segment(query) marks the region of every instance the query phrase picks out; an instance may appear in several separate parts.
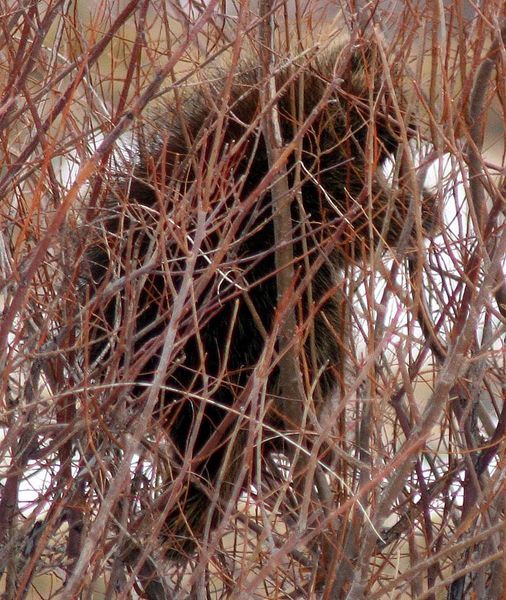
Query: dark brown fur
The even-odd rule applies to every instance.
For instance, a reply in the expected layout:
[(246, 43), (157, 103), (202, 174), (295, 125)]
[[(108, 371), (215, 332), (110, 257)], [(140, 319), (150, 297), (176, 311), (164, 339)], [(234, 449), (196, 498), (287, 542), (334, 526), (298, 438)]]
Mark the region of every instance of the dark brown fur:
[[(171, 310), (192, 255), (192, 240), (196, 235), (199, 209), (206, 220), (206, 233), (195, 264), (194, 289), (178, 324), (173, 356), (165, 381), (170, 390), (161, 395), (156, 415), (174, 446), (166, 499), (170, 497), (171, 483), (180, 471), (190, 438), (195, 435), (191, 473), (185, 476), (175, 504), (168, 511), (164, 534), (171, 553), (189, 553), (201, 535), (217, 479), (223, 477), (221, 495), (227, 500), (243, 458), (247, 420), (236, 430), (235, 447), (225, 465), (228, 440), (238, 422), (237, 417), (226, 419), (227, 407), (249, 411), (251, 376), (265, 348), (265, 335), (271, 332), (278, 302), (274, 258), (275, 241), (269, 188), (257, 194), (257, 188), (269, 171), (259, 115), (261, 71), (253, 66), (243, 65), (228, 91), (229, 80), (225, 72), (157, 115), (145, 146), (141, 146), (132, 177), (115, 184), (97, 226), (97, 240), (89, 253), (95, 298), (92, 315), (90, 363), (95, 361), (95, 377), (107, 382), (110, 372), (135, 374), (135, 385), (126, 388), (137, 411), (156, 368)], [(285, 162), (291, 191), (294, 247), (294, 294), (298, 294), (299, 335), (305, 339), (303, 361), (309, 387), (319, 372), (316, 398), (326, 398), (335, 386), (342, 358), (340, 308), (336, 299), (342, 265), (359, 260), (382, 236), (384, 245), (395, 244), (407, 216), (405, 195), (387, 192), (374, 175), (387, 156), (396, 152), (400, 127), (392, 113), (374, 49), (361, 47), (335, 78), (333, 74), (340, 47), (322, 57), (280, 71), (276, 79), (283, 139), (288, 146), (308, 118), (312, 119), (310, 127)], [(264, 421), (278, 428), (283, 418), (274, 401)], [(273, 397), (278, 389), (278, 370), (270, 368), (267, 391)], [(107, 285), (125, 275), (125, 284), (107, 296)], [(313, 113), (331, 85), (332, 93), (319, 112)], [(296, 177), (296, 155), (304, 166)], [(300, 103), (299, 82), (303, 82), (303, 107)], [(216, 259), (225, 243), (223, 257)]]

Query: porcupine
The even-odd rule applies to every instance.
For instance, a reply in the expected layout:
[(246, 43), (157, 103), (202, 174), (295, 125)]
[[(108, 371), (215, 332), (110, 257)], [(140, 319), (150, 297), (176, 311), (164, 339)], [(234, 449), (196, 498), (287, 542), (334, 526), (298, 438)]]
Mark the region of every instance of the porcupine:
[[(96, 222), (96, 238), (88, 254), (92, 295), (89, 363), (94, 364), (95, 377), (109, 383), (109, 371), (137, 373), (129, 393), (141, 407), (157, 367), (173, 307), (190, 267), (194, 284), (178, 321), (172, 358), (154, 416), (161, 423), (173, 447), (171, 485), (177, 478), (190, 444), (193, 455), (177, 492), (170, 508), (162, 532), (169, 556), (189, 556), (203, 533), (215, 487), (220, 480), (220, 494), (225, 498), (234, 487), (245, 450), (247, 420), (239, 421), (241, 411), (247, 413), (251, 397), (252, 374), (262, 358), (274, 324), (278, 301), (275, 260), (275, 238), (268, 158), (260, 118), (262, 69), (250, 62), (241, 64), (235, 74), (213, 70), (209, 80), (156, 112), (128, 177), (115, 176), (104, 208)], [(399, 150), (401, 127), (373, 44), (358, 45), (346, 60), (344, 46), (281, 67), (275, 75), (278, 114), (285, 148), (294, 142), (284, 164), (291, 194), (294, 284), (299, 333), (303, 340), (301, 358), (312, 383), (318, 378), (315, 396), (323, 402), (335, 387), (343, 356), (341, 311), (336, 293), (344, 266), (358, 261), (379, 243), (395, 246), (408, 215), (409, 196), (385, 185), (380, 167)], [(262, 419), (274, 429), (281, 427), (297, 428), (297, 423), (283, 423), (280, 405), (273, 399)], [(267, 375), (267, 394), (274, 399), (279, 391), (279, 371), (274, 365)], [(422, 207), (422, 221), (431, 229), (432, 207)], [(219, 506), (213, 505), (215, 523), (219, 517)]]

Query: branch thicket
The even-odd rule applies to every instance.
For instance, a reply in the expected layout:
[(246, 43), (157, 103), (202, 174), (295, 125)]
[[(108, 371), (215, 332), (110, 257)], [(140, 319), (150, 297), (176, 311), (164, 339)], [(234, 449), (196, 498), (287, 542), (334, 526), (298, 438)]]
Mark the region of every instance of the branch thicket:
[[(203, 598), (504, 598), (504, 440), (506, 435), (504, 156), (506, 71), (504, 8), (498, 0), (464, 10), (463, 3), (342, 2), (340, 10), (320, 2), (298, 3), (196, 3), (96, 0), (85, 2), (0, 0), (0, 403), (0, 589), (5, 599), (94, 597)], [(319, 113), (342, 100), (340, 119), (363, 127), (359, 152), (338, 173), (362, 169), (363, 190), (351, 189), (349, 177), (340, 183), (351, 208), (346, 213), (303, 158), (308, 142), (321, 149), (338, 128), (319, 128)], [(264, 223), (272, 223), (275, 248), (259, 248), (255, 261), (272, 252), (277, 295), (267, 326), (250, 277), (257, 263), (236, 250)], [(244, 303), (263, 341), (262, 354), (244, 377), (227, 370), (239, 311)], [(332, 300), (340, 330), (323, 341), (314, 317), (329, 298), (313, 295), (315, 277), (338, 245), (341, 258), (332, 265)], [(219, 339), (221, 364), (204, 378), (210, 345), (202, 331), (224, 302), (230, 307), (230, 326)], [(173, 439), (178, 423), (159, 407), (164, 395), (192, 405), (194, 423), (183, 452)], [(256, 116), (245, 123), (235, 111), (238, 74), (257, 69)], [(312, 113), (303, 114), (310, 92), (304, 84), (338, 42), (341, 49)], [(170, 377), (184, 362), (190, 339), (195, 344), (201, 388), (178, 389)], [(303, 209), (309, 187), (336, 210), (332, 236)], [(364, 77), (367, 92), (357, 98), (346, 87), (356, 53), (373, 41)], [(182, 118), (197, 88), (208, 106), (198, 138)], [(169, 113), (182, 124), (179, 138), (192, 150), (167, 163)], [(94, 288), (91, 246), (97, 241), (112, 266)], [(384, 165), (379, 124), (385, 105), (396, 148)], [(265, 173), (249, 188), (251, 163), (260, 144), (265, 148)], [(150, 321), (151, 337), (137, 329), (147, 295), (158, 307)], [(225, 415), (203, 443), (196, 431), (211, 413)], [(132, 193), (147, 182), (153, 205), (132, 205)], [(337, 348), (338, 365), (321, 364), (321, 346)], [(214, 478), (202, 467), (217, 450), (222, 458)], [(187, 497), (197, 489), (208, 501), (201, 515)], [(323, 399), (321, 382), (333, 366), (334, 387)], [(338, 141), (349, 149), (360, 135), (350, 127)], [(232, 400), (219, 407), (219, 388), (235, 386)], [(391, 224), (400, 205), (404, 219), (393, 242)], [(286, 106), (290, 106), (291, 141), (286, 136)], [(176, 511), (181, 517), (172, 532), (166, 529)], [(97, 322), (102, 318), (103, 337), (97, 343)]]

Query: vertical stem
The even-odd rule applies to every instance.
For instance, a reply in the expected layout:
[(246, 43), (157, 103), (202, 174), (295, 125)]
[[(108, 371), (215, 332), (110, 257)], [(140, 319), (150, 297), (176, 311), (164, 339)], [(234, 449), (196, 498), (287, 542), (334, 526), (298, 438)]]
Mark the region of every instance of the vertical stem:
[[(294, 281), (291, 204), (292, 197), (290, 191), (285, 167), (281, 165), (279, 175), (271, 185), (270, 192), (272, 199), (273, 218), (275, 235), (275, 258), (278, 308), (287, 301), (293, 287)], [(260, 28), (261, 58), (264, 80), (261, 93), (263, 107), (272, 104), (272, 108), (263, 114), (262, 124), (269, 166), (279, 163), (283, 145), (278, 113), (275, 102), (276, 92), (275, 80), (272, 74), (274, 55), (272, 51), (273, 25), (273, 17), (269, 0), (261, 0), (260, 5), (260, 12), (262, 19)], [(295, 307), (285, 312), (285, 318), (278, 335), (279, 351), (281, 358), (279, 363), (280, 381), (280, 393), (284, 400), (284, 416), (286, 423), (297, 424), (302, 421), (303, 409), (303, 387), (297, 349)]]

